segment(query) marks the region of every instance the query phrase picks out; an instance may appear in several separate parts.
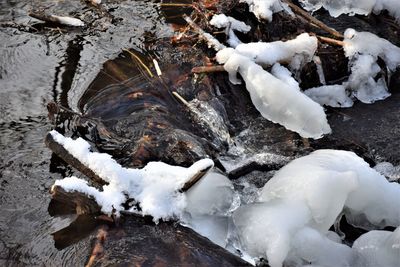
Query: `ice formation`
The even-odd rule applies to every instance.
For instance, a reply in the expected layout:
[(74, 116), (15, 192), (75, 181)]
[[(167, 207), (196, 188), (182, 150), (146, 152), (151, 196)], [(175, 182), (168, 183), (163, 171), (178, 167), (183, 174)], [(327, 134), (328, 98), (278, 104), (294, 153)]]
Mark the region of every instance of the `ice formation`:
[(353, 14), (367, 15), (372, 12), (377, 13), (381, 12), (382, 10), (386, 10), (394, 17), (398, 20), (400, 20), (400, 2), (397, 0), (299, 0), (305, 9), (311, 11), (315, 11), (323, 7), (324, 8), (329, 11), (330, 15), (334, 17), (337, 17), (343, 14), (355, 15)]
[(356, 98), (365, 103), (370, 103), (387, 98), (389, 94), (385, 75), (381, 75), (386, 71), (381, 69), (377, 62), (379, 57), (385, 62), (389, 72), (395, 71), (400, 64), (400, 48), (394, 45), (388, 41), (368, 32), (358, 32), (353, 29), (348, 29), (345, 31), (344, 48), (345, 54), (349, 59), (349, 67), (351, 72), (348, 80), (340, 85), (324, 86), (307, 90), (305, 94), (315, 101), (322, 105), (326, 105), (334, 107), (348, 107), (352, 106), (353, 102), (352, 98)]
[(278, 62), (281, 63), (288, 63), (293, 70), (299, 70), (302, 65), (312, 60), (318, 46), (318, 42), (317, 38), (306, 33), (302, 33), (294, 39), (286, 41), (287, 42), (277, 41), (268, 43), (264, 42), (260, 42), (241, 44), (236, 47), (237, 52), (253, 60), (254, 62), (263, 66), (270, 66)]
[(231, 47), (235, 47), (241, 43), (242, 43), (236, 35), (234, 31), (237, 31), (245, 33), (249, 32), (251, 29), (251, 27), (247, 25), (243, 22), (237, 20), (232, 17), (224, 15), (225, 14), (221, 14), (217, 15), (214, 15), (212, 19), (210, 20), (210, 24), (218, 28), (225, 28), (228, 32), (227, 31), (228, 38), (227, 42)]
[(292, 13), (290, 9), (287, 5), (288, 4), (283, 3), (279, 0), (240, 0), (240, 2), (244, 2), (248, 4), (250, 12), (253, 12), (255, 16), (259, 19), (264, 19), (271, 22), (272, 20), (272, 16), (273, 14), (284, 10), (287, 12), (291, 14)]
[(186, 192), (187, 204), (184, 215), (181, 221), (202, 235), (207, 237), (215, 243), (223, 247), (227, 245), (230, 219), (229, 215), (231, 210), (236, 208), (240, 203), (239, 195), (235, 192), (231, 181), (225, 176), (215, 172), (211, 172), (200, 180), (199, 182)]
[(371, 103), (377, 100), (380, 100), (390, 96), (385, 79), (384, 77), (379, 77), (376, 82), (375, 78), (378, 73), (382, 71), (377, 62), (379, 56), (384, 61), (389, 71), (395, 71), (400, 64), (400, 48), (394, 45), (388, 41), (368, 32), (358, 32), (353, 29), (347, 29), (344, 34), (345, 37), (344, 44), (345, 55), (349, 58), (349, 62), (351, 69), (349, 80), (346, 85), (353, 93), (354, 96), (365, 103)]
[(360, 260), (354, 265), (357, 267), (396, 267), (400, 266), (400, 226), (394, 232), (379, 230), (371, 231), (359, 237), (354, 243), (352, 247), (355, 252), (359, 254)]
[(167, 219), (181, 216), (182, 212), (186, 207), (186, 196), (179, 192), (185, 182), (198, 172), (213, 167), (213, 161), (209, 159), (204, 159), (197, 162), (188, 168), (173, 166), (160, 162), (150, 162), (142, 169), (133, 169), (125, 168), (120, 165), (108, 154), (95, 152), (90, 152), (90, 145), (84, 140), (80, 138), (74, 140), (70, 138), (66, 138), (56, 131), (52, 131), (51, 134), (55, 141), (59, 143), (77, 159), (92, 170), (100, 177), (109, 184), (103, 187), (103, 192), (97, 189), (88, 185), (86, 181), (73, 177), (58, 180), (54, 183), (68, 191), (76, 191), (81, 192), (93, 197), (101, 207), (103, 212), (109, 214), (115, 209), (117, 213), (123, 209), (122, 204), (126, 203), (127, 197), (135, 199), (139, 204), (143, 215), (151, 215), (156, 222), (160, 219)]
[[(253, 61), (255, 59), (244, 55), (232, 48), (227, 48), (217, 52), (217, 60), (224, 65), (225, 70), (229, 73), (230, 81), (235, 84), (240, 83), (236, 76), (239, 72), (246, 83), (246, 87), (249, 92), (253, 103), (262, 116), (273, 122), (281, 124), (287, 129), (295, 131), (304, 137), (319, 138), (326, 134), (331, 132), (323, 108), (318, 104), (296, 89), (292, 88), (287, 84), (266, 71), (259, 65)], [(281, 57), (273, 57), (278, 60)]]
[(267, 256), (269, 263), (272, 267), (281, 266), (286, 258), (292, 262), (301, 261), (328, 266), (338, 266), (339, 262), (334, 257), (329, 259), (330, 252), (343, 256), (341, 266), (351, 266), (357, 259), (348, 248), (325, 237), (330, 227), (335, 221), (338, 215), (344, 210), (352, 222), (362, 222), (357, 218), (362, 218), (370, 224), (381, 227), (388, 225), (395, 226), (400, 225), (400, 211), (397, 207), (400, 203), (400, 185), (396, 183), (389, 183), (386, 178), (375, 171), (367, 163), (352, 152), (333, 150), (318, 150), (307, 156), (294, 160), (277, 172), (271, 180), (263, 188), (257, 203), (242, 206), (234, 212), (233, 219), (239, 233), (243, 247), (252, 256)]
[(64, 16), (51, 15), (52, 18), (56, 20), (61, 24), (67, 25), (70, 26), (74, 26), (81, 27), (85, 26), (84, 22), (82, 20), (75, 18)]
[(395, 181), (400, 180), (400, 166), (395, 166), (389, 162), (380, 162), (382, 163), (378, 163), (374, 168), (376, 171), (383, 175), (390, 181)]
[(353, 105), (353, 101), (350, 97), (346, 90), (345, 86), (341, 85), (327, 85), (325, 86), (317, 87), (306, 90), (305, 94), (313, 100), (321, 105), (324, 105), (334, 107), (350, 107)]

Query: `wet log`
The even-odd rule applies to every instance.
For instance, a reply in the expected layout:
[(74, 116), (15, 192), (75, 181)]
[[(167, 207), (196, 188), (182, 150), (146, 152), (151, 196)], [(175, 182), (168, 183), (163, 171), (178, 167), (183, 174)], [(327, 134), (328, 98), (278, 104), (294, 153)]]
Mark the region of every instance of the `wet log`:
[(75, 191), (71, 192), (66, 192), (62, 187), (54, 185), (50, 190), (51, 195), (52, 199), (56, 201), (74, 209), (76, 214), (80, 215), (83, 214), (99, 214), (101, 209), (100, 207), (94, 199), (83, 193)]
[(58, 156), (71, 166), (76, 169), (89, 178), (95, 183), (99, 185), (104, 185), (109, 184), (106, 182), (93, 171), (82, 163), (68, 152), (63, 146), (56, 142), (50, 133), (45, 137), (45, 142), (46, 146), (50, 149)]
[(100, 229), (92, 248), (92, 252), (86, 266), (130, 265), (137, 266), (252, 266), (239, 257), (231, 253), (190, 229), (174, 222), (160, 222), (157, 226), (152, 222), (151, 217), (124, 213), (123, 217), (118, 221), (118, 226), (91, 214), (100, 212), (100, 208), (93, 199), (80, 192), (67, 192), (57, 185), (51, 188), (52, 199), (68, 206), (75, 206), (76, 213), (79, 215), (75, 221), (65, 228), (53, 233), (55, 244), (58, 249), (63, 249), (82, 240), (91, 236), (94, 230), (101, 225), (109, 225)]
[(179, 224), (162, 222), (156, 226), (145, 218), (134, 216), (128, 216), (121, 222), (119, 226), (106, 229), (100, 229), (97, 239), (94, 243), (92, 250), (92, 254), (86, 266), (190, 266), (252, 266), (239, 257), (231, 253), (190, 229)]

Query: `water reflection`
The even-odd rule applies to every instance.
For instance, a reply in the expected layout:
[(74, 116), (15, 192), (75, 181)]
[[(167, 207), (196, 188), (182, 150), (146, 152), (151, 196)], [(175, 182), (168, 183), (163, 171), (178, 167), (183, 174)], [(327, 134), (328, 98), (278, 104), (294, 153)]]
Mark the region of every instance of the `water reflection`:
[[(91, 99), (96, 95), (86, 90), (100, 71), (103, 63), (118, 56), (124, 48), (132, 47), (143, 48), (144, 35), (150, 34), (156, 39), (170, 37), (174, 31), (159, 17), (168, 14), (167, 22), (173, 22), (177, 14), (173, 8), (166, 12), (154, 1), (139, 1), (135, 0), (117, 1), (109, 1), (108, 5), (115, 21), (103, 31), (101, 19), (97, 19), (96, 24), (85, 32), (70, 30), (55, 31), (43, 28), (38, 33), (29, 27), (37, 22), (26, 15), (31, 8), (46, 7), (49, 12), (76, 15), (83, 14), (85, 19), (95, 17), (93, 10), (86, 9), (83, 1), (67, 1), (36, 0), (32, 1), (0, 1), (0, 22), (5, 23), (15, 23), (24, 26), (19, 28), (5, 27), (0, 28), (0, 201), (2, 213), (0, 220), (0, 266), (16, 265), (31, 266), (38, 265), (61, 266), (83, 266), (87, 261), (95, 234), (92, 230), (98, 226), (98, 221), (91, 217), (79, 217), (66, 215), (69, 211), (59, 216), (51, 217), (48, 212), (49, 196), (48, 191), (54, 180), (76, 173), (51, 154), (43, 143), (43, 138), (52, 127), (51, 123), (46, 119), (46, 104), (52, 100), (77, 111), (83, 92), (89, 92), (82, 98)], [(110, 73), (120, 82), (130, 80), (133, 84), (135, 75), (126, 69), (136, 69), (129, 64), (120, 77), (116, 71)], [(95, 108), (82, 104), (82, 111)], [(146, 80), (134, 80), (139, 83), (145, 84)], [(103, 97), (99, 96), (98, 101)]]

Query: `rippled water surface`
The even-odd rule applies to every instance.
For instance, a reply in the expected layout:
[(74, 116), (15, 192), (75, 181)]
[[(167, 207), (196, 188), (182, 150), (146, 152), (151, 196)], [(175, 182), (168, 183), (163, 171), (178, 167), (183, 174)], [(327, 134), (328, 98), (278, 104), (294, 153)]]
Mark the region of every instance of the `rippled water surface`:
[[(86, 6), (83, 1), (18, 1), (0, 1), (0, 206), (1, 210), (0, 223), (0, 266), (18, 266), (35, 265), (58, 266), (83, 266), (91, 253), (91, 237), (96, 234), (88, 231), (88, 237), (62, 250), (58, 250), (55, 246), (52, 234), (67, 226), (73, 221), (74, 217), (51, 217), (48, 212), (50, 197), (48, 190), (55, 180), (74, 171), (57, 165), (50, 152), (43, 143), (43, 138), (52, 127), (47, 115), (46, 104), (50, 101), (55, 101), (65, 106), (78, 111), (78, 103), (91, 82), (96, 76), (106, 61), (117, 57), (124, 48), (132, 48), (138, 51), (144, 51), (149, 48), (144, 45), (146, 38), (163, 38), (170, 37), (173, 31), (170, 25), (166, 23), (165, 11), (160, 10), (158, 1), (112, 1), (106, 1), (110, 16), (102, 16), (95, 10)], [(61, 28), (42, 24), (26, 15), (30, 10), (44, 8), (52, 14), (76, 16), (91, 25), (83, 29)]]

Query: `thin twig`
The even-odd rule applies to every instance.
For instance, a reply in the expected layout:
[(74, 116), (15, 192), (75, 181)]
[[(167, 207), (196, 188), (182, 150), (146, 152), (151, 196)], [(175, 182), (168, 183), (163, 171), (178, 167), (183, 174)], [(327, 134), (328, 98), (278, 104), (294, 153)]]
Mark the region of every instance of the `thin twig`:
[(190, 104), (181, 96), (175, 91), (171, 93), (183, 104), (188, 107), (190, 107)]
[(210, 166), (202, 170), (197, 173), (185, 183), (183, 187), (178, 191), (182, 192), (185, 192), (189, 190), (191, 188), (203, 177), (208, 173), (208, 171), (212, 169), (212, 166)]
[(311, 15), (310, 14), (291, 2), (290, 0), (284, 0), (284, 1), (296, 14), (301, 16), (305, 18), (307, 20), (312, 23), (316, 26), (325, 31), (338, 38), (343, 38), (343, 35), (334, 29), (328, 26), (324, 23)]
[(51, 150), (58, 156), (71, 166), (73, 167), (99, 185), (104, 185), (109, 184), (105, 181), (92, 170), (86, 166), (77, 159), (71, 154), (60, 144), (56, 141), (55, 141), (53, 137), (50, 133), (46, 135), (45, 142), (45, 143), (47, 147)]
[(226, 48), (226, 46), (222, 44), (214, 37), (211, 34), (207, 33), (196, 24), (189, 16), (185, 15), (183, 15), (183, 17), (185, 20), (191, 27), (203, 40), (207, 41), (208, 44), (211, 48), (211, 46), (217, 51), (219, 51), (225, 48)]
[(192, 73), (208, 73), (217, 72), (221, 72), (225, 71), (224, 67), (221, 65), (217, 65), (213, 66), (200, 66), (192, 68)]
[(154, 77), (153, 73), (151, 71), (147, 66), (139, 57), (129, 50), (128, 49), (124, 49), (122, 50), (128, 53), (143, 67), (149, 75), (150, 77)]
[(342, 46), (342, 47), (344, 46), (344, 42), (342, 41), (327, 37), (319, 36), (316, 37), (322, 42), (338, 46)]

